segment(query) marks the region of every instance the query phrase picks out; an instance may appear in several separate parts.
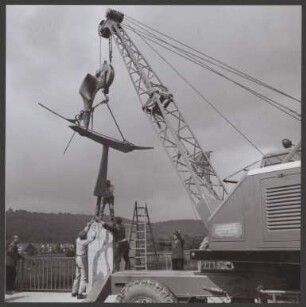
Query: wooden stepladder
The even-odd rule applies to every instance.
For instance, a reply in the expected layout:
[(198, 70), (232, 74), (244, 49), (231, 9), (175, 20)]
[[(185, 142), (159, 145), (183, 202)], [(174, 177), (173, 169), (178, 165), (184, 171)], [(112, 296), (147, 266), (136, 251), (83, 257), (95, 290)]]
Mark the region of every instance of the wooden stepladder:
[(158, 259), (156, 249), (156, 245), (154, 239), (151, 225), (148, 211), (147, 204), (139, 205), (136, 200), (135, 203), (132, 221), (130, 228), (129, 239), (129, 253), (131, 260), (131, 268), (138, 270), (143, 270), (156, 269)]

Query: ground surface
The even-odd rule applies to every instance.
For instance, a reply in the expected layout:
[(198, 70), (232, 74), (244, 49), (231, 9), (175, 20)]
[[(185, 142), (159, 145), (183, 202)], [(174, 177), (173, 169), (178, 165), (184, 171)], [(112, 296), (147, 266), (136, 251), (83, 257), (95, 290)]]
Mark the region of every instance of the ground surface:
[[(16, 292), (12, 294), (6, 294), (5, 297), (5, 302), (13, 302), (11, 303), (20, 302), (40, 302), (71, 303), (77, 303), (85, 301), (83, 300), (79, 300), (76, 298), (71, 296), (71, 293), (55, 292)], [(105, 302), (113, 302), (116, 296), (111, 295), (113, 296), (109, 296)]]

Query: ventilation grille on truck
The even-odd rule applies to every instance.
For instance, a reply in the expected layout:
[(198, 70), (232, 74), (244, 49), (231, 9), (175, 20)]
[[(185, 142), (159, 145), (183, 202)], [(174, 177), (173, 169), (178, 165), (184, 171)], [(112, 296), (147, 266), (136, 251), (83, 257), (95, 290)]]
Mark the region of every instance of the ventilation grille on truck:
[(281, 230), (299, 230), (301, 227), (301, 184), (295, 184), (286, 186), (270, 187), (265, 189), (266, 197), (266, 208), (267, 226), (268, 230), (272, 231)]

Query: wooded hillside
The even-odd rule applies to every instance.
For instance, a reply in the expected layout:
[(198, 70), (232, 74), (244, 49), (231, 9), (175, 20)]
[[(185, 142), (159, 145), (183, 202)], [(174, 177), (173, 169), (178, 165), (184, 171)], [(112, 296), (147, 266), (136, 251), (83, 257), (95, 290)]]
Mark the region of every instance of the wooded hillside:
[[(63, 243), (74, 242), (79, 231), (84, 228), (87, 222), (91, 220), (92, 216), (88, 215), (61, 213), (54, 214), (52, 213), (45, 213), (29, 212), (25, 210), (8, 210), (6, 213), (6, 238), (9, 239), (15, 234), (19, 234), (21, 242), (26, 242), (39, 243), (43, 242), (56, 243)], [(152, 223), (152, 227), (154, 235), (156, 241), (161, 241), (170, 242), (173, 232), (180, 228), (186, 240), (186, 249), (191, 245), (198, 246), (198, 243), (203, 239), (207, 232), (202, 222), (197, 220), (172, 220), (162, 222)], [(123, 219), (123, 222), (128, 224), (132, 221)], [(127, 235), (129, 231), (127, 228)]]

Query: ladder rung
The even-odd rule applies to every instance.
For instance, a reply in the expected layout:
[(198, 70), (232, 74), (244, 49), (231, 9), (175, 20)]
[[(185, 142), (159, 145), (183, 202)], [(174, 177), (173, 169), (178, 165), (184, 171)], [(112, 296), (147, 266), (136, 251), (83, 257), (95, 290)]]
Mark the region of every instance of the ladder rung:
[(147, 264), (146, 262), (148, 258), (147, 252), (150, 251), (151, 254), (155, 249), (155, 245), (152, 230), (150, 223), (147, 207), (146, 205), (140, 206), (139, 207), (136, 203), (133, 218), (133, 222), (130, 227), (130, 238), (129, 243), (132, 243), (129, 247), (132, 255), (128, 258), (134, 259), (135, 263), (134, 268), (137, 269), (147, 269)]

